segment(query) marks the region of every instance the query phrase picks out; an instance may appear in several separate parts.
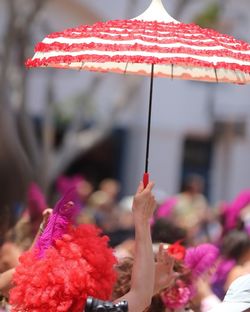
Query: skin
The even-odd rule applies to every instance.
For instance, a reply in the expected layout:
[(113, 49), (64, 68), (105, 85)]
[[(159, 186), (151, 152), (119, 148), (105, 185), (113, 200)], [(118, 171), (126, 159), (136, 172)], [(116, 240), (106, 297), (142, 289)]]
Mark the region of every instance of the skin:
[(130, 291), (122, 297), (117, 299), (116, 302), (123, 300), (128, 301), (129, 312), (142, 312), (146, 307), (150, 305), (154, 290), (155, 267), (150, 228), (150, 220), (156, 207), (156, 202), (154, 197), (152, 194), (154, 183), (149, 182), (145, 190), (141, 181), (135, 195), (132, 208), (135, 227), (135, 258), (132, 271), (131, 286)]

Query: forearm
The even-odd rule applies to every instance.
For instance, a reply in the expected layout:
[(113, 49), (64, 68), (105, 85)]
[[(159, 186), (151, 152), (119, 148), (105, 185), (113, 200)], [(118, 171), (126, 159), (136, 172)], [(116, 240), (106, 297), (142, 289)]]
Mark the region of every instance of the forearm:
[(129, 292), (118, 300), (127, 300), (129, 309), (129, 312), (142, 312), (150, 305), (153, 294), (155, 269), (150, 227), (149, 221), (156, 206), (156, 202), (154, 197), (152, 194), (153, 183), (149, 182), (145, 189), (141, 181), (135, 195), (132, 209), (133, 213), (135, 228), (135, 254), (131, 280), (131, 287)]
[(122, 300), (126, 300), (128, 302), (129, 312), (142, 312), (150, 305), (153, 294), (154, 282), (154, 258), (152, 248), (150, 228), (148, 224), (146, 225), (140, 224), (136, 226), (135, 235), (136, 239), (135, 254), (133, 267), (131, 281), (131, 287), (129, 292), (120, 298), (116, 299), (116, 303)]
[(153, 250), (152, 249), (152, 243), (150, 230), (150, 226), (148, 221), (135, 221), (135, 239), (136, 243), (135, 256), (135, 262), (133, 267), (131, 283), (131, 290), (135, 291), (140, 296), (141, 300), (146, 302), (148, 306), (150, 304), (153, 293), (154, 283), (154, 275), (155, 271)]

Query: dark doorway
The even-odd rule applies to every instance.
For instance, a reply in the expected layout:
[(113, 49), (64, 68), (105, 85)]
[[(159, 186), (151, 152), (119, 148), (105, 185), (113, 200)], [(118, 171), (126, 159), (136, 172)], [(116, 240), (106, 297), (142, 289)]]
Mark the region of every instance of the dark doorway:
[(212, 148), (213, 146), (211, 137), (205, 138), (187, 137), (184, 142), (182, 167), (181, 186), (188, 176), (194, 174), (200, 175), (204, 180), (205, 184), (204, 189), (204, 193), (209, 199), (210, 183), (210, 174), (212, 154)]
[(112, 131), (110, 135), (102, 141), (97, 144), (89, 151), (85, 154), (81, 156), (76, 160), (70, 166), (65, 173), (67, 175), (81, 174), (87, 179), (92, 182), (95, 187), (105, 178), (113, 178), (121, 182), (126, 139), (126, 129), (117, 128)]

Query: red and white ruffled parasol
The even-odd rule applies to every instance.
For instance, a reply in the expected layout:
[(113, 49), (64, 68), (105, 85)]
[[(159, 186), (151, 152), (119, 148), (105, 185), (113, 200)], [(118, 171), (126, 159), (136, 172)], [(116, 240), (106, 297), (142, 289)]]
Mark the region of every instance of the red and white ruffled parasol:
[(104, 72), (109, 71), (121, 73), (129, 73), (147, 75), (151, 75), (151, 64), (154, 64), (154, 76), (208, 81), (215, 82), (250, 83), (250, 45), (227, 35), (223, 35), (213, 30), (202, 28), (194, 24), (184, 24), (177, 21), (168, 15), (160, 0), (153, 0), (150, 7), (141, 15), (131, 20), (115, 20), (104, 22), (99, 22), (91, 26), (85, 25), (48, 35), (43, 41), (36, 46), (36, 53), (34, 57), (26, 62), (28, 67), (45, 66), (99, 71)]

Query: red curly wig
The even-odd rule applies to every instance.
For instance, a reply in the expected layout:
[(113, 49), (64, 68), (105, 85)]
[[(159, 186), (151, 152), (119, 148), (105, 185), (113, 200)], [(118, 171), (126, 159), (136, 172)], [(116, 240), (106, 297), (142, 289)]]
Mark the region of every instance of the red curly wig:
[(104, 300), (110, 299), (112, 289), (116, 279), (114, 267), (116, 259), (111, 248), (108, 247), (108, 240), (107, 236), (102, 236), (101, 231), (93, 225), (81, 225), (77, 227), (70, 226), (67, 232), (47, 250), (44, 257), (40, 259), (37, 256), (37, 251), (33, 250), (26, 252), (20, 257), (20, 265), (16, 268), (16, 272), (14, 276), (14, 286), (10, 293), (10, 302), (13, 312), (21, 311), (30, 312), (62, 312), (66, 311), (77, 312), (82, 312), (84, 307), (87, 296), (92, 296)]

